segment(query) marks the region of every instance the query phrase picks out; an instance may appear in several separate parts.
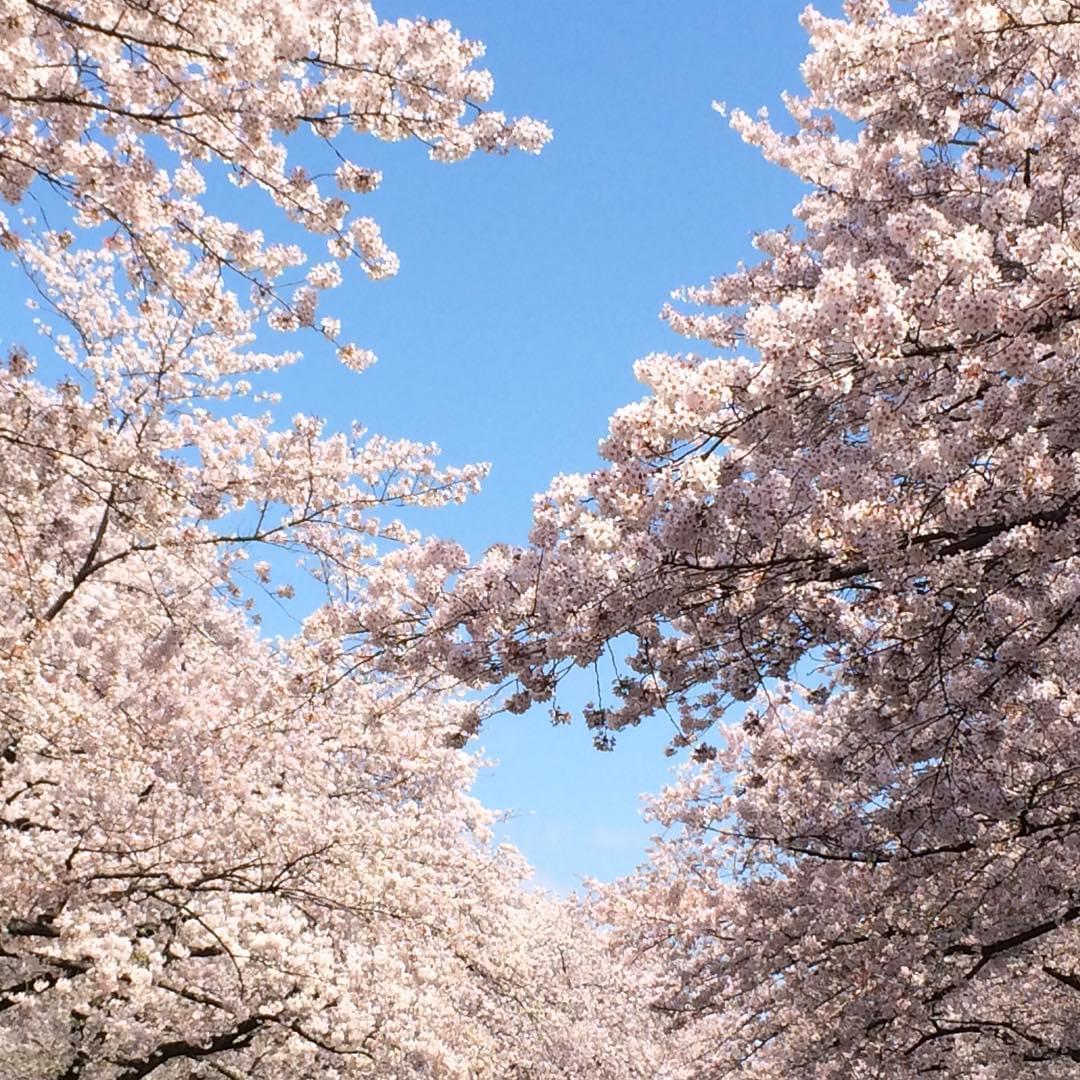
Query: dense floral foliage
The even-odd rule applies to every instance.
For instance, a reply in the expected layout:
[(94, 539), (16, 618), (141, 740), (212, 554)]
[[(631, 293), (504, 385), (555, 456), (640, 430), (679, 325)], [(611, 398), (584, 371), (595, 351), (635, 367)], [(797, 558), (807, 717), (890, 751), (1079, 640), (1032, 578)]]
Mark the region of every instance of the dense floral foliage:
[[(138, 514), (153, 498), (152, 479), (122, 440), (105, 432), (89, 404), (53, 395), (9, 374), (0, 381), (0, 479), (6, 526), (0, 595), (3, 599), (0, 851), (4, 866), (0, 896), (0, 1054), (5, 1080), (63, 1077), (649, 1076), (647, 1030), (625, 1013), (630, 995), (592, 928), (575, 908), (520, 891), (526, 870), (515, 852), (490, 847), (491, 815), (467, 795), (475, 764), (447, 742), (461, 724), (452, 701), (383, 680), (347, 678), (320, 643), (303, 638), (270, 648), (218, 594), (222, 570), (211, 544), (177, 551), (140, 543)], [(71, 590), (96, 536), (98, 566)], [(47, 601), (46, 567), (53, 577), (53, 616), (29, 616)], [(122, 490), (107, 509), (103, 491)]]
[[(0, 376), (0, 1067), (4, 1080), (394, 1077), (648, 1077), (656, 1074), (651, 1022), (632, 978), (606, 958), (603, 939), (580, 908), (521, 889), (528, 870), (514, 851), (491, 845), (491, 815), (467, 795), (476, 763), (459, 748), (471, 711), (432, 678), (394, 679), (356, 645), (356, 597), (379, 583), (376, 556), (388, 543), (418, 580), (433, 557), (394, 516), (400, 506), (438, 506), (472, 491), (483, 470), (438, 468), (430, 445), (327, 433), (309, 416), (283, 424), (251, 407), (252, 385), (297, 356), (258, 351), (257, 329), (310, 330), (336, 342), (342, 362), (358, 369), (371, 359), (319, 311), (319, 293), (342, 280), (341, 262), (358, 258), (375, 277), (396, 265), (370, 219), (351, 216), (349, 199), (379, 182), (348, 155), (348, 131), (426, 140), (438, 160), (542, 144), (546, 128), (481, 110), (491, 78), (471, 65), (481, 51), (441, 22), (380, 23), (367, 3), (169, 2), (0, 3), (0, 193), (13, 209), (0, 222), (0, 241), (34, 286), (63, 380), (47, 389), (27, 352), (12, 350)], [(286, 284), (307, 253), (215, 216), (202, 190), (217, 165), (330, 246), (296, 291)], [(284, 572), (296, 558), (314, 574), (322, 599), (293, 640), (261, 639), (244, 605), (259, 588), (286, 601), (295, 584)], [(286, 160), (287, 137), (301, 126), (325, 143), (342, 195)]]
[(789, 123), (733, 114), (736, 131), (810, 186), (790, 228), (758, 237), (762, 260), (685, 294), (666, 314), (674, 329), (707, 345), (703, 353), (647, 356), (637, 368), (650, 396), (615, 413), (603, 450), (608, 465), (589, 475), (559, 478), (538, 504), (530, 549), (494, 549), (436, 606), (420, 591), (413, 610), (430, 637), (402, 651), (470, 682), (516, 680), (510, 709), (552, 699), (566, 665), (616, 662), (612, 694), (585, 713), (603, 746), (621, 726), (664, 712), (701, 763), (655, 807), (673, 834), (637, 879), (606, 895), (631, 955), (664, 956), (670, 976), (667, 1007), (686, 1038), (690, 1075), (1071, 1077), (1080, 1059), (1078, 708), (1080, 545), (1080, 219), (1080, 8), (1066, 0), (848, 0), (843, 18), (803, 15), (814, 48), (803, 69), (807, 94), (788, 99)]

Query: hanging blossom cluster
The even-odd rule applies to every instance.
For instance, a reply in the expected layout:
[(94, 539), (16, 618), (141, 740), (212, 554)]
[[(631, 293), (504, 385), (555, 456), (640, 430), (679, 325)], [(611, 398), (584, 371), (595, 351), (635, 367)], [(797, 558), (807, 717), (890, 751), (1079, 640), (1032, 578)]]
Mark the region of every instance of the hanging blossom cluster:
[[(664, 1000), (694, 1076), (908, 1077), (927, 1074), (995, 1078), (1074, 1076), (1080, 1056), (1080, 899), (1074, 874), (1080, 841), (1080, 731), (1075, 675), (1080, 648), (1080, 218), (1080, 8), (1066, 0), (849, 0), (840, 19), (804, 13), (813, 51), (803, 67), (806, 95), (788, 97), (785, 125), (734, 112), (735, 131), (810, 187), (789, 228), (757, 237), (761, 260), (677, 297), (665, 317), (701, 351), (646, 357), (636, 369), (649, 394), (612, 417), (601, 470), (557, 480), (537, 502), (531, 547), (490, 551), (440, 599), (402, 577), (396, 629), (376, 596), (369, 622), (408, 664), (436, 666), (468, 684), (510, 682), (509, 709), (552, 700), (568, 666), (613, 664), (613, 686), (585, 712), (603, 747), (619, 728), (662, 713), (700, 762), (653, 809), (671, 833), (639, 876), (604, 895), (629, 957), (662, 957), (669, 981)], [(423, 642), (399, 631), (402, 606), (428, 631)]]
[[(489, 73), (474, 66), (484, 47), (464, 39), (445, 21), (380, 21), (371, 4), (238, 0), (149, 5), (123, 0), (91, 0), (75, 4), (6, 0), (0, 6), (4, 62), (0, 80), (0, 199), (14, 205), (42, 181), (73, 207), (79, 227), (106, 230), (136, 288), (167, 288), (180, 303), (194, 303), (200, 285), (187, 282), (193, 271), (222, 272), (251, 290), (252, 314), (269, 314), (275, 327), (286, 331), (313, 325), (318, 291), (337, 283), (334, 270), (320, 269), (294, 297), (283, 286), (283, 276), (307, 260), (301, 247), (270, 242), (259, 232), (210, 213), (202, 200), (207, 163), (223, 164), (235, 185), (257, 189), (305, 232), (323, 237), (332, 261), (357, 260), (374, 279), (395, 273), (398, 263), (371, 217), (354, 214), (347, 195), (375, 191), (382, 177), (350, 157), (355, 135), (424, 141), (437, 161), (457, 161), (475, 152), (538, 151), (551, 135), (543, 124), (484, 109), (494, 87)], [(325, 167), (313, 172), (310, 143), (305, 141), (305, 164), (293, 163), (287, 138), (303, 131), (324, 153)], [(19, 244), (19, 229), (0, 226), (0, 238), (8, 248)]]

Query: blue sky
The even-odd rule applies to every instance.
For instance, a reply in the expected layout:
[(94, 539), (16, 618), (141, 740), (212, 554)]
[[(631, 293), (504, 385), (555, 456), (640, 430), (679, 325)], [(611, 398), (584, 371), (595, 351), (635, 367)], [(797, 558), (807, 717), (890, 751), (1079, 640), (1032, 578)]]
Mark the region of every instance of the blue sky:
[[(386, 179), (371, 208), (403, 260), (398, 279), (356, 289), (349, 328), (380, 354), (380, 363), (336, 401), (380, 431), (436, 439), (450, 461), (489, 460), (494, 468), (481, 496), (432, 523), (476, 553), (492, 542), (524, 540), (532, 497), (554, 474), (595, 468), (597, 442), (613, 409), (642, 395), (630, 369), (637, 356), (682, 345), (656, 316), (672, 288), (704, 281), (751, 256), (751, 233), (786, 223), (801, 193), (798, 184), (742, 144), (710, 106), (716, 98), (752, 111), (763, 105), (780, 112), (779, 93), (800, 88), (799, 65), (808, 48), (797, 19), (802, 4), (780, 0), (755, 5), (702, 0), (663, 5), (643, 0), (609, 0), (497, 3), (492, 0), (431, 0), (423, 14), (448, 18), (467, 35), (486, 41), (498, 108), (546, 119), (556, 136), (540, 158), (478, 159), (450, 167), (424, 166), (418, 147), (369, 147)], [(640, 860), (653, 827), (640, 821), (638, 795), (663, 785), (672, 763), (661, 751), (670, 734), (662, 724), (623, 734), (614, 754), (595, 753), (582, 726), (552, 729), (543, 714), (495, 719), (480, 741), (502, 763), (482, 777), (477, 791), (487, 803), (516, 811), (503, 829), (535, 865), (539, 882), (567, 890), (586, 874), (604, 879), (630, 871)], [(381, 5), (383, 16), (413, 15), (412, 7)], [(591, 684), (582, 678), (578, 701), (588, 698)], [(324, 402), (327, 385), (310, 388)]]
[[(353, 278), (327, 304), (343, 319), (345, 336), (377, 351), (381, 362), (359, 377), (314, 351), (285, 377), (286, 406), (324, 416), (332, 427), (347, 427), (355, 417), (376, 433), (437, 441), (447, 462), (491, 461), (494, 467), (482, 494), (460, 508), (428, 515), (420, 527), (458, 539), (476, 555), (492, 542), (523, 542), (528, 531), (531, 499), (555, 474), (593, 469), (608, 417), (618, 406), (641, 396), (630, 365), (649, 351), (681, 349), (683, 344), (656, 317), (671, 290), (731, 269), (740, 258), (753, 258), (749, 240), (756, 230), (784, 226), (801, 194), (798, 184), (742, 144), (710, 106), (714, 98), (753, 111), (763, 104), (780, 113), (779, 93), (800, 88), (798, 68), (808, 46), (797, 20), (802, 4), (781, 0), (757, 4), (699, 0), (663, 5), (647, 0), (551, 0), (513, 3), (478, 0), (388, 0), (375, 6), (383, 17), (416, 16), (448, 19), (467, 35), (485, 41), (497, 88), (492, 107), (543, 118), (556, 136), (540, 157), (478, 158), (451, 166), (429, 163), (422, 145), (364, 143), (350, 149), (358, 162), (383, 171), (383, 188), (361, 202), (403, 261), (398, 277), (376, 284)], [(484, 773), (477, 790), (484, 802), (514, 812), (501, 830), (526, 853), (541, 883), (567, 891), (585, 875), (606, 879), (629, 871), (641, 860), (651, 829), (638, 818), (638, 795), (662, 786), (672, 762), (661, 753), (670, 733), (661, 723), (622, 735), (615, 753), (599, 754), (581, 724), (553, 729), (544, 714), (495, 718), (479, 742), (501, 765)], [(559, 698), (570, 707), (589, 698), (592, 683), (584, 678)], [(241, 219), (259, 216), (245, 193), (226, 199)]]

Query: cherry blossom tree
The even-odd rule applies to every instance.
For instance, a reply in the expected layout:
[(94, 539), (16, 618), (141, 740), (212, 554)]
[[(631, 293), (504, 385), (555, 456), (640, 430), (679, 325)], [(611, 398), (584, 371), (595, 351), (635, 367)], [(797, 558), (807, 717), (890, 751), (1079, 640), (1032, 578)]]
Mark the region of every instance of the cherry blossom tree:
[(735, 131), (809, 186), (790, 227), (757, 237), (761, 260), (683, 294), (664, 314), (701, 351), (648, 357), (636, 366), (649, 395), (614, 414), (598, 471), (559, 478), (538, 502), (530, 548), (497, 548), (466, 572), (442, 601), (402, 577), (401, 590), (427, 640), (396, 639), (403, 658), (474, 684), (511, 681), (510, 710), (551, 701), (568, 665), (608, 667), (614, 685), (585, 710), (602, 746), (622, 727), (661, 713), (674, 725), (674, 747), (693, 747), (699, 763), (653, 807), (670, 832), (638, 877), (604, 895), (630, 957), (660, 956), (669, 982), (659, 998), (678, 1032), (688, 1076), (1074, 1076), (1080, 1056), (1080, 903), (1075, 872), (1080, 834), (1077, 661), (1080, 651), (1080, 441), (1077, 324), (1080, 292), (1080, 7), (1066, 0), (847, 0), (842, 18), (802, 15), (812, 43), (804, 96), (787, 98), (788, 122), (733, 113)]
[[(0, 907), (0, 1060), (10, 1080), (69, 1077), (652, 1076), (649, 1019), (627, 975), (606, 959), (595, 929), (575, 906), (520, 890), (527, 871), (516, 852), (490, 845), (492, 815), (467, 794), (476, 762), (448, 743), (460, 729), (462, 703), (385, 679), (347, 677), (320, 638), (261, 642), (243, 613), (221, 596), (221, 560), (209, 543), (176, 553), (143, 543), (135, 507), (153, 501), (153, 476), (143, 476), (122, 436), (105, 430), (91, 403), (56, 394), (7, 371), (0, 380), (0, 478), (6, 527), (0, 590), (3, 605), (0, 850), (4, 868)], [(100, 485), (119, 488), (96, 559), (104, 564), (32, 622), (26, 618), (45, 576), (26, 567), (53, 566), (59, 589), (103, 521)]]
[[(0, 376), (0, 1053), (4, 1080), (388, 1077), (653, 1077), (657, 1069), (650, 1015), (631, 974), (610, 960), (594, 924), (579, 907), (521, 889), (528, 870), (515, 851), (491, 844), (492, 815), (467, 794), (477, 763), (460, 749), (475, 712), (437, 673), (395, 677), (359, 634), (358, 597), (377, 594), (405, 568), (415, 580), (442, 579), (440, 545), (419, 546), (397, 510), (456, 502), (477, 486), (482, 467), (440, 468), (430, 445), (328, 431), (312, 416), (283, 423), (254, 399), (298, 353), (264, 350), (269, 331), (305, 332), (312, 348), (331, 340), (347, 367), (363, 368), (371, 354), (341, 337), (320, 299), (357, 262), (375, 278), (397, 265), (371, 219), (353, 214), (353, 203), (380, 179), (354, 159), (355, 135), (424, 140), (437, 160), (454, 161), (474, 151), (537, 150), (549, 135), (542, 125), (484, 110), (492, 80), (473, 64), (482, 51), (443, 22), (380, 22), (367, 2), (44, 3), (0, 2), (0, 191), (10, 210), (0, 221), (0, 241), (32, 287), (48, 349), (42, 370), (64, 370), (55, 388), (44, 385), (27, 348), (12, 348)], [(293, 639), (260, 638), (251, 606), (259, 590), (286, 604), (297, 586), (292, 560), (314, 575), (322, 596)], [(212, 186), (223, 175), (261, 195), (299, 242), (284, 244), (214, 214)], [(377, 555), (396, 545), (392, 571), (380, 571)], [(315, 238), (328, 252), (302, 272)]]

